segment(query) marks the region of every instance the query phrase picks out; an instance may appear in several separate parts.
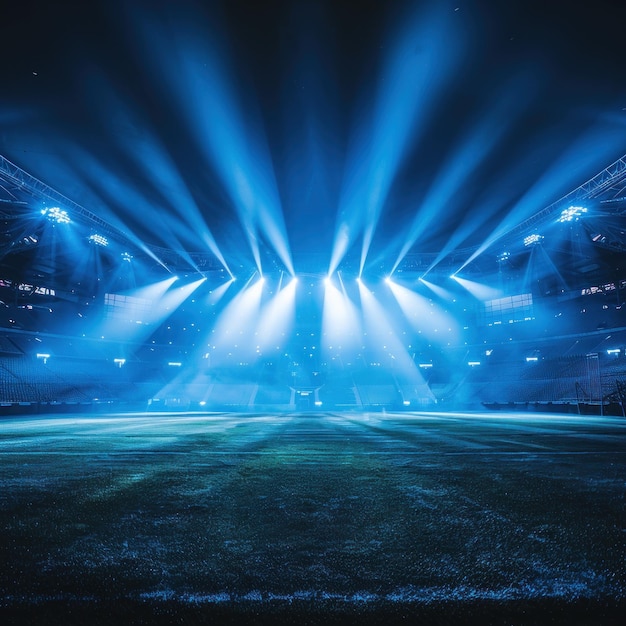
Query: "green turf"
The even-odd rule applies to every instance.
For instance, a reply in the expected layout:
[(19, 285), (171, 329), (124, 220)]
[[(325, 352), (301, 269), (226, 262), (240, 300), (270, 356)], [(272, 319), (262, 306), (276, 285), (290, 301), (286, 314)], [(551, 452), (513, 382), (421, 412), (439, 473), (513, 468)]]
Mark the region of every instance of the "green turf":
[(432, 621), (478, 614), (502, 624), (512, 615), (532, 623), (547, 613), (554, 619), (611, 622), (623, 607), (626, 593), (626, 420), (535, 416), (329, 415), (284, 416), (170, 415), (52, 418), (0, 421), (0, 607), (10, 619), (40, 623), (74, 614), (77, 623), (105, 621), (117, 611), (136, 622), (168, 622), (176, 616), (228, 619), (290, 617), (296, 622), (324, 623), (349, 616), (383, 622), (393, 617), (426, 616)]

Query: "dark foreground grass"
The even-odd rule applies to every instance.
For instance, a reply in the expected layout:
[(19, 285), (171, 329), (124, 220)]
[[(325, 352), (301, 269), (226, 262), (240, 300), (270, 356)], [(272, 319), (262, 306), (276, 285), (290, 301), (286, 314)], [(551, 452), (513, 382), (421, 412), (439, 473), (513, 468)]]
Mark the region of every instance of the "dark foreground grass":
[(424, 623), (620, 623), (626, 604), (626, 421), (574, 417), (379, 415), (210, 416), (154, 415), (0, 421), (0, 615), (5, 623), (310, 623), (388, 623), (420, 620)]

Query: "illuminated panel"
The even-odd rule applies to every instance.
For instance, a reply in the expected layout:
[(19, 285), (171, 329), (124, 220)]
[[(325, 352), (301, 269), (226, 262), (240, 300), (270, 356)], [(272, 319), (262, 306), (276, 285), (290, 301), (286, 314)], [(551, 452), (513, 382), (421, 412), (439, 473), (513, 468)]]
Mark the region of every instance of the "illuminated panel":
[(150, 299), (141, 298), (124, 294), (106, 293), (104, 297), (105, 311), (105, 316), (108, 318), (139, 322), (148, 319), (154, 302)]
[(489, 325), (496, 325), (504, 322), (509, 323), (525, 321), (534, 319), (533, 300), (531, 293), (517, 295), (486, 301), (484, 304), (485, 323)]

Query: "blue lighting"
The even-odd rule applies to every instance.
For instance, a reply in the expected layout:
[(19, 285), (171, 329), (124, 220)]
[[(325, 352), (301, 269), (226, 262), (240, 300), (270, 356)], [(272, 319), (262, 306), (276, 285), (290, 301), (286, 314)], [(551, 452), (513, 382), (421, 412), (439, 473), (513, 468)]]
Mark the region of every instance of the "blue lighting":
[(562, 211), (560, 216), (557, 221), (561, 223), (566, 222), (578, 221), (582, 216), (588, 212), (588, 210), (586, 207), (578, 206), (570, 206)]
[(529, 247), (530, 246), (539, 244), (544, 238), (544, 237), (536, 233), (527, 236), (523, 239), (523, 243), (525, 247)]
[(41, 210), (41, 214), (47, 218), (50, 222), (61, 224), (67, 224), (71, 223), (71, 219), (66, 211), (57, 207), (52, 207)]
[(105, 247), (109, 245), (108, 239), (104, 236), (96, 233), (89, 236), (88, 240), (98, 246)]

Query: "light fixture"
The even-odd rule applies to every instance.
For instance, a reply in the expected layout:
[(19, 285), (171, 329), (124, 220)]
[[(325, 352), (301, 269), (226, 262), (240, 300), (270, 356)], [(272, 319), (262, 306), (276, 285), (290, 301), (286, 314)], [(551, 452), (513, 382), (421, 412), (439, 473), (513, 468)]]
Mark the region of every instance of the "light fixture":
[(108, 243), (108, 239), (104, 236), (97, 233), (93, 233), (95, 234), (90, 235), (88, 239), (90, 242), (102, 247), (107, 247), (109, 242)]
[(55, 223), (64, 224), (69, 224), (71, 221), (67, 212), (63, 210), (58, 207), (51, 207), (42, 209), (41, 214), (46, 217), (50, 221)]
[(575, 206), (571, 206), (562, 211), (560, 216), (557, 222), (566, 222), (577, 221), (583, 214), (588, 212), (587, 207)]
[(527, 247), (541, 243), (541, 242), (544, 238), (544, 237), (536, 233), (532, 233), (534, 234), (529, 235), (523, 239), (524, 246)]

